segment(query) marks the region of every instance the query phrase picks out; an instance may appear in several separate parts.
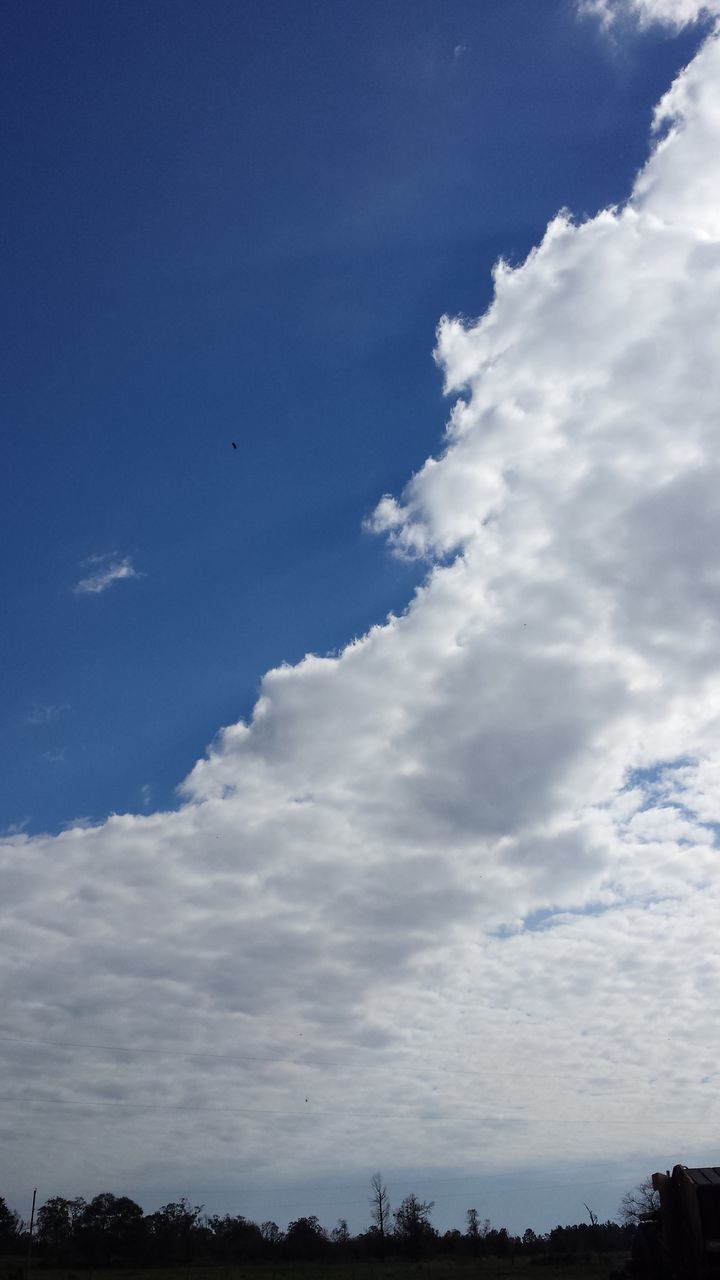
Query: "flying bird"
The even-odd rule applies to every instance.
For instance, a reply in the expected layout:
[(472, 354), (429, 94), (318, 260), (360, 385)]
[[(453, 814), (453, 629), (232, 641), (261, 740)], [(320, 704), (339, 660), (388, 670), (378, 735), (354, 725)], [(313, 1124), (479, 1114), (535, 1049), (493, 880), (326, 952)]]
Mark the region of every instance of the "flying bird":
[(237, 449), (238, 446), (237, 446), (236, 442), (232, 441), (231, 444), (231, 445), (233, 449)]

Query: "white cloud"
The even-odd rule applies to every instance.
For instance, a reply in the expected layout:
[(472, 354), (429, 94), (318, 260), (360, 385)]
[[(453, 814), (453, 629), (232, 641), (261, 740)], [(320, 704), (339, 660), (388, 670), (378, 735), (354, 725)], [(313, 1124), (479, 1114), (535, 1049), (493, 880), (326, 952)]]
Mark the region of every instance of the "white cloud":
[(720, 1031), (710, 1015), (720, 970), (717, 954), (720, 676), (720, 514), (718, 310), (720, 275), (720, 42), (710, 39), (664, 100), (659, 114), (669, 126), (626, 204), (579, 225), (560, 215), (522, 267), (498, 266), (494, 304), (475, 325), (444, 319), (436, 353), (454, 402), (442, 455), (426, 463), (399, 498), (383, 498), (374, 520), (397, 547), (435, 560), (410, 609), (334, 656), (268, 672), (251, 723), (228, 726), (185, 782), (177, 812), (115, 816), (103, 825), (32, 839), (17, 834), (3, 846), (6, 988), (0, 1035), (74, 1045), (126, 1045), (129, 1051), (1, 1047), (13, 1108), (0, 1114), (6, 1160), (29, 1179), (38, 1162), (65, 1171), (62, 1192), (148, 1185), (192, 1190), (222, 1167), (226, 1187), (245, 1181), (390, 1167), (531, 1168), (548, 1160), (701, 1160), (713, 1117), (702, 1080), (716, 1069)]
[(91, 573), (80, 579), (73, 589), (75, 594), (98, 594), (104, 591), (114, 583), (119, 581), (144, 576), (134, 569), (130, 557), (119, 557), (114, 554), (91, 556), (85, 563), (86, 567), (94, 566)]
[(637, 18), (642, 26), (661, 23), (677, 29), (690, 23), (717, 16), (720, 12), (720, 0), (578, 0), (578, 9), (581, 14), (598, 17), (605, 26), (609, 26), (620, 16), (631, 16)]

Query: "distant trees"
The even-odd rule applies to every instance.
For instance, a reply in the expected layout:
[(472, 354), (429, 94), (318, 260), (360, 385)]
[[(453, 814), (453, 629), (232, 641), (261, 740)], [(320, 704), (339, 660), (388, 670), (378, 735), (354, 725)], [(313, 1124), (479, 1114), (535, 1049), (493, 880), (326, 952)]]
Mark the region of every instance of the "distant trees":
[(634, 1229), (628, 1226), (622, 1226), (615, 1222), (600, 1222), (596, 1220), (594, 1223), (582, 1223), (555, 1227), (544, 1237), (538, 1238), (545, 1241), (545, 1246), (549, 1252), (555, 1255), (571, 1255), (601, 1253), (626, 1250), (630, 1244)]
[[(467, 1211), (464, 1232), (452, 1227), (440, 1235), (432, 1224), (433, 1203), (410, 1193), (393, 1213), (387, 1188), (379, 1172), (371, 1179), (370, 1207), (372, 1222), (368, 1231), (354, 1236), (343, 1218), (328, 1232), (314, 1215), (296, 1218), (284, 1233), (274, 1221), (254, 1222), (241, 1215), (205, 1216), (202, 1207), (180, 1198), (147, 1215), (131, 1198), (103, 1192), (89, 1201), (52, 1196), (39, 1208), (36, 1218), (37, 1260), (41, 1267), (86, 1268), (188, 1267), (195, 1264), (232, 1266), (279, 1262), (285, 1259), (314, 1265), (377, 1258), (414, 1259), (429, 1256), (453, 1258), (528, 1256), (570, 1260), (583, 1254), (627, 1250), (634, 1227), (601, 1221), (588, 1210), (591, 1221), (557, 1228), (540, 1236), (530, 1227), (520, 1236), (510, 1235), (504, 1227), (496, 1228), (474, 1208)], [(10, 1256), (27, 1248), (27, 1229), (0, 1197), (0, 1253)], [(645, 1207), (647, 1200), (634, 1198), (632, 1205)]]

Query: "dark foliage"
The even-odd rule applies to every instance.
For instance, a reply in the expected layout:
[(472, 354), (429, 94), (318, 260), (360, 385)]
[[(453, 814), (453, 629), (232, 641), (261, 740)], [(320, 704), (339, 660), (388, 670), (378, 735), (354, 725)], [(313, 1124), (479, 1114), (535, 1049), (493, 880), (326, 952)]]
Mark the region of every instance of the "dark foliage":
[(16, 1253), (19, 1245), (22, 1228), (22, 1224), (17, 1214), (9, 1209), (4, 1199), (0, 1196), (0, 1254), (5, 1255)]
[(409, 1194), (403, 1201), (395, 1213), (395, 1240), (401, 1251), (410, 1257), (416, 1258), (422, 1255), (430, 1253), (437, 1238), (437, 1233), (431, 1224), (430, 1217), (435, 1202), (423, 1202), (413, 1194)]
[(302, 1217), (290, 1223), (281, 1246), (284, 1256), (291, 1259), (301, 1261), (316, 1261), (326, 1256), (329, 1252), (330, 1244), (327, 1234), (320, 1224), (315, 1215), (308, 1217)]
[(126, 1196), (118, 1197), (111, 1193), (105, 1192), (98, 1195), (81, 1209), (77, 1217), (74, 1232), (83, 1260), (92, 1267), (104, 1267), (137, 1264), (143, 1253), (144, 1239), (144, 1220), (142, 1207)]
[[(181, 1198), (147, 1215), (132, 1199), (105, 1191), (89, 1201), (51, 1197), (37, 1211), (34, 1257), (40, 1266), (93, 1270), (107, 1268), (186, 1267), (200, 1264), (226, 1266), (284, 1263), (313, 1264), (374, 1261), (381, 1255), (389, 1262), (444, 1257), (458, 1262), (483, 1257), (509, 1258), (526, 1257), (541, 1266), (628, 1250), (633, 1232), (633, 1225), (599, 1221), (591, 1212), (589, 1222), (557, 1227), (543, 1236), (528, 1227), (521, 1236), (511, 1236), (504, 1227), (495, 1228), (473, 1208), (466, 1213), (466, 1230), (451, 1229), (440, 1235), (431, 1223), (433, 1203), (407, 1195), (391, 1217), (387, 1191), (378, 1174), (372, 1185), (371, 1214), (373, 1222), (367, 1231), (353, 1238), (343, 1218), (329, 1233), (314, 1215), (293, 1220), (285, 1233), (272, 1220), (258, 1224), (241, 1215), (204, 1216), (201, 1207)], [(27, 1245), (27, 1231), (0, 1197), (0, 1254), (19, 1255)]]
[(202, 1206), (192, 1206), (184, 1198), (177, 1202), (171, 1202), (145, 1218), (146, 1257), (151, 1265), (171, 1266), (186, 1265), (203, 1260), (211, 1251), (208, 1247), (212, 1234), (206, 1222), (201, 1218)]

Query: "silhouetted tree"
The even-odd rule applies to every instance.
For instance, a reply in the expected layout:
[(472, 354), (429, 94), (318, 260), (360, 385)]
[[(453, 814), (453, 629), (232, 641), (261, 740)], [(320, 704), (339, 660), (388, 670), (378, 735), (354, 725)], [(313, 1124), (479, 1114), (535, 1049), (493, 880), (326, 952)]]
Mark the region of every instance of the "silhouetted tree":
[(371, 1179), (371, 1189), (370, 1202), (372, 1221), (378, 1236), (380, 1254), (385, 1254), (387, 1237), (391, 1228), (391, 1209), (387, 1187), (383, 1182), (381, 1172), (376, 1172)]
[(506, 1256), (510, 1248), (510, 1238), (507, 1230), (504, 1226), (498, 1229), (491, 1228), (487, 1233), (485, 1237), (485, 1247), (490, 1254), (501, 1257)]
[(108, 1191), (98, 1195), (81, 1209), (74, 1223), (74, 1233), (84, 1257), (93, 1266), (106, 1266), (117, 1263), (134, 1262), (138, 1260), (143, 1232), (143, 1211), (141, 1206), (126, 1196), (117, 1197)]
[(18, 1250), (22, 1231), (22, 1223), (19, 1215), (8, 1207), (4, 1199), (0, 1196), (0, 1253), (11, 1254)]
[(659, 1193), (653, 1188), (651, 1177), (646, 1177), (634, 1188), (624, 1194), (619, 1207), (619, 1216), (622, 1224), (636, 1224), (642, 1214), (648, 1213), (659, 1209), (660, 1205)]
[(211, 1253), (214, 1260), (229, 1263), (255, 1262), (262, 1257), (266, 1247), (259, 1225), (240, 1216), (225, 1215), (224, 1217), (216, 1216), (209, 1218), (206, 1223)]
[(422, 1202), (412, 1193), (404, 1199), (394, 1215), (395, 1221), (395, 1237), (406, 1252), (412, 1256), (417, 1256), (427, 1250), (431, 1242), (436, 1239), (436, 1233), (430, 1222), (430, 1216), (435, 1202)]
[(263, 1240), (267, 1245), (273, 1248), (278, 1247), (283, 1238), (283, 1233), (277, 1224), (273, 1221), (269, 1220), (262, 1223), (260, 1229)]
[(490, 1219), (486, 1218), (481, 1222), (476, 1208), (469, 1208), (466, 1212), (466, 1236), (471, 1254), (479, 1254), (482, 1249), (482, 1243), (491, 1229)]
[(78, 1254), (78, 1244), (76, 1236), (78, 1221), (87, 1207), (84, 1199), (80, 1197), (71, 1199), (55, 1196), (47, 1200), (37, 1212), (35, 1227), (35, 1235), (42, 1252), (51, 1257), (53, 1261), (61, 1265), (73, 1265)]
[(316, 1260), (327, 1252), (328, 1242), (327, 1234), (319, 1222), (316, 1216), (312, 1216), (299, 1218), (289, 1224), (283, 1243), (283, 1252), (290, 1258), (301, 1260)]
[(463, 1234), (458, 1229), (454, 1228), (445, 1231), (439, 1242), (443, 1253), (446, 1254), (458, 1255), (462, 1253), (465, 1244), (465, 1240)]
[(170, 1202), (144, 1219), (151, 1249), (152, 1259), (165, 1265), (179, 1264), (189, 1264), (200, 1251), (209, 1233), (207, 1228), (200, 1221), (202, 1206), (193, 1206), (184, 1197), (177, 1202)]

